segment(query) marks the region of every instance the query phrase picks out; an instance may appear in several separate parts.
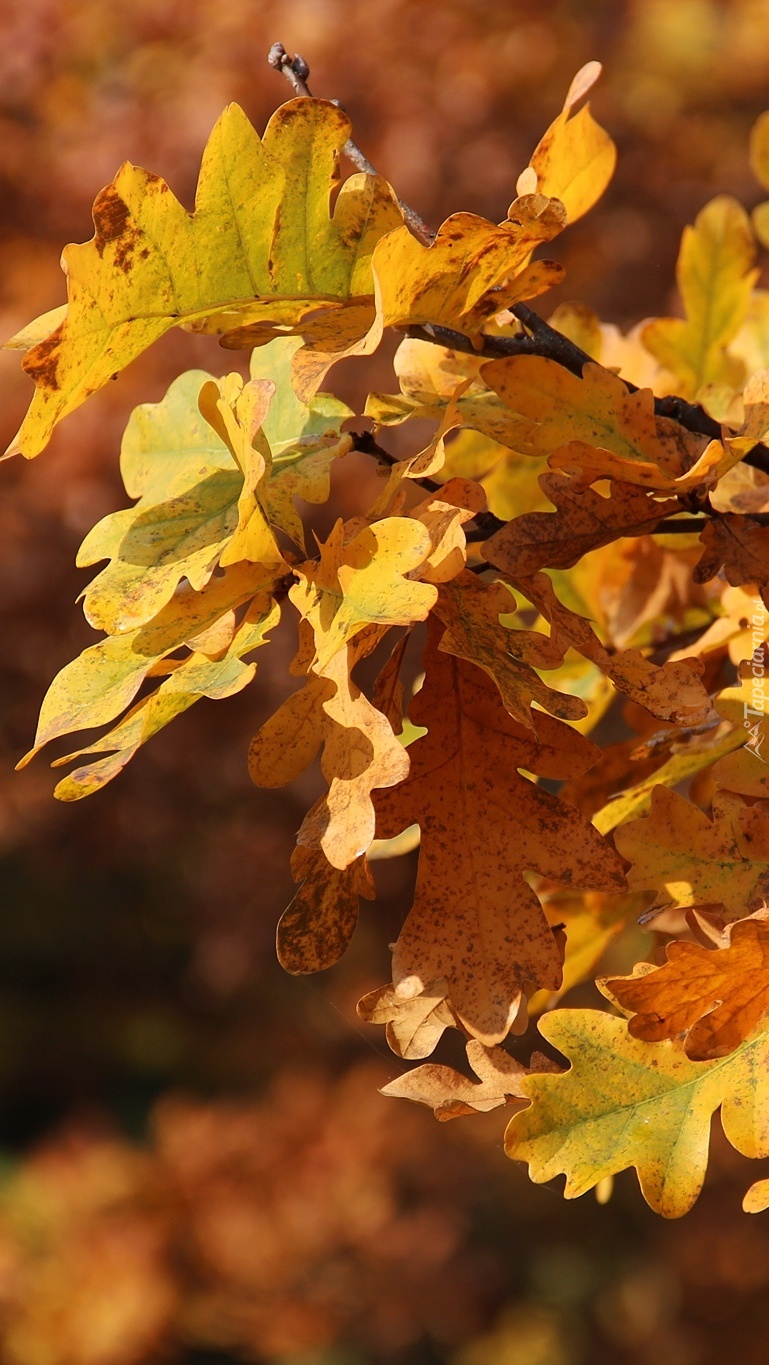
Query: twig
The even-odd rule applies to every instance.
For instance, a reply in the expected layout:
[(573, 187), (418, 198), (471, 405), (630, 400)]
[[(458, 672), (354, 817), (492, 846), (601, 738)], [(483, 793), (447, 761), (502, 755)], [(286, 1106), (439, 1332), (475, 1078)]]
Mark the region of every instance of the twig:
[[(310, 72), (307, 62), (297, 54), (292, 59), (286, 52), (282, 44), (278, 42), (273, 44), (269, 51), (267, 60), (269, 65), (283, 74), (287, 79), (298, 96), (306, 98), (313, 98), (307, 82)], [(435, 234), (412, 207), (396, 196), (399, 207), (406, 223), (412, 231), (425, 245), (431, 246), (435, 239)], [(374, 176), (379, 174), (352, 138), (347, 140), (343, 150), (348, 159), (363, 173)], [(331, 102), (341, 108), (340, 102), (335, 100)]]
[[(358, 433), (352, 432), (356, 450), (365, 454), (371, 455), (387, 468), (403, 462), (396, 456), (384, 449), (376, 440), (371, 432), (365, 431)], [(443, 485), (427, 477), (417, 477), (409, 481), (429, 492), (437, 493), (441, 491)]]

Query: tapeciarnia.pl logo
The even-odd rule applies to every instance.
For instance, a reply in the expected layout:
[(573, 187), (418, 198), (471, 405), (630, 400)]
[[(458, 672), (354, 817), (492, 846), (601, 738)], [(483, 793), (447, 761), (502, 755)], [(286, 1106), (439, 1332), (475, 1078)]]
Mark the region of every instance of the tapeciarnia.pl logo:
[(766, 715), (766, 655), (764, 645), (766, 636), (767, 614), (762, 599), (756, 599), (752, 616), (750, 620), (751, 630), (752, 653), (748, 661), (749, 669), (747, 676), (749, 685), (750, 703), (744, 702), (744, 727), (750, 733), (746, 745), (762, 762), (769, 763), (769, 749), (766, 755), (761, 750), (767, 735), (762, 729), (762, 722)]

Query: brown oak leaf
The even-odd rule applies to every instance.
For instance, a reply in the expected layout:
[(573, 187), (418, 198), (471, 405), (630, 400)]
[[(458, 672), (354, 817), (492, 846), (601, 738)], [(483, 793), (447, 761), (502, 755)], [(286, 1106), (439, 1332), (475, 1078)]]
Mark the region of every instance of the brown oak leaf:
[(428, 637), (425, 683), (410, 707), (409, 718), (429, 731), (410, 746), (411, 772), (406, 782), (375, 797), (378, 836), (389, 839), (416, 821), (422, 832), (415, 901), (393, 952), (393, 980), (399, 996), (415, 997), (431, 982), (445, 978), (453, 1007), (466, 1029), (489, 1045), (504, 1039), (517, 1012), (524, 982), (557, 990), (561, 976), (561, 953), (537, 898), (522, 874), (528, 868), (565, 884), (605, 890), (625, 889), (617, 854), (576, 810), (519, 773), (519, 769), (561, 779), (583, 770), (596, 756), (595, 747), (571, 728), (544, 713), (536, 713), (536, 733), (524, 728), (504, 710), (496, 687), (483, 671), (439, 650), (440, 628), (433, 623)]
[(468, 570), (451, 582), (441, 585), (435, 613), (447, 628), (439, 648), (480, 667), (496, 682), (506, 710), (521, 723), (533, 729), (531, 710), (532, 700), (551, 714), (568, 720), (579, 720), (587, 714), (587, 707), (581, 699), (555, 691), (541, 679), (536, 669), (556, 668), (562, 663), (563, 653), (545, 636), (533, 631), (508, 629), (500, 623), (499, 616), (515, 611), (515, 599), (502, 582), (489, 584), (481, 581)]
[(539, 481), (541, 489), (557, 509), (553, 512), (534, 511), (515, 518), (484, 543), (483, 556), (506, 575), (518, 577), (532, 574), (544, 567), (571, 568), (588, 552), (622, 537), (638, 536), (651, 532), (661, 519), (680, 510), (677, 499), (655, 501), (646, 490), (629, 484), (611, 481), (607, 497), (586, 485), (582, 476), (557, 471), (541, 474)]
[[(451, 1067), (429, 1063), (413, 1069), (381, 1088), (381, 1093), (390, 1097), (405, 1098), (432, 1108), (437, 1119), (443, 1121), (470, 1114), (489, 1111), (502, 1105), (517, 1104), (518, 1109), (526, 1107), (528, 1101), (522, 1098), (521, 1078), (530, 1074), (530, 1070), (523, 1066), (500, 1047), (487, 1047), (472, 1038), (466, 1046), (468, 1060), (479, 1081), (473, 1081)], [(532, 1060), (535, 1070), (557, 1070), (538, 1053)]]
[(703, 554), (694, 571), (695, 582), (704, 583), (719, 574), (722, 565), (727, 581), (735, 587), (756, 583), (765, 601), (769, 601), (769, 527), (762, 526), (743, 516), (726, 514), (708, 522), (700, 537), (704, 547)]
[(357, 924), (359, 896), (372, 901), (375, 897), (374, 882), (364, 854), (341, 871), (329, 863), (321, 849), (297, 845), (291, 858), (291, 867), (294, 880), (301, 883), (293, 899), (282, 915), (277, 927), (277, 954), (281, 965), (291, 974), (305, 974), (323, 970), (335, 964), (345, 952)]
[(711, 713), (710, 697), (699, 679), (704, 667), (699, 660), (682, 660), (658, 666), (652, 663), (636, 648), (609, 654), (587, 620), (563, 605), (558, 599), (549, 578), (542, 572), (527, 578), (514, 578), (514, 584), (532, 602), (551, 624), (552, 635), (561, 641), (563, 652), (570, 646), (597, 665), (623, 693), (660, 719), (690, 726), (702, 723)]

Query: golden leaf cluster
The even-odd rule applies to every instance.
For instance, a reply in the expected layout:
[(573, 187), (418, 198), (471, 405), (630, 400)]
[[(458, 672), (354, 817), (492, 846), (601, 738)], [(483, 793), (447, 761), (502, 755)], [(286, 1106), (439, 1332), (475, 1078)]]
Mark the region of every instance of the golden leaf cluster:
[[(86, 618), (104, 636), (59, 673), (43, 702), (33, 750), (81, 730), (107, 730), (56, 764), (79, 760), (55, 794), (71, 802), (112, 780), (149, 738), (201, 698), (223, 699), (250, 685), (263, 649), (292, 637), (287, 696), (252, 738), (248, 762), (255, 783), (277, 788), (318, 760), (325, 789), (301, 822), (291, 868), (298, 888), (278, 927), (278, 957), (290, 973), (329, 969), (348, 947), (363, 900), (377, 895), (368, 860), (419, 850), (414, 896), (392, 954), (392, 976), (358, 1005), (402, 1059), (424, 1062), (385, 1090), (430, 1105), (441, 1119), (514, 1105), (505, 1147), (540, 1181), (565, 1172), (568, 1198), (634, 1166), (647, 1201), (667, 1217), (687, 1211), (705, 1178), (711, 1115), (719, 1108), (726, 1137), (745, 1157), (769, 1157), (769, 722), (765, 682), (769, 577), (769, 297), (757, 284), (767, 215), (718, 196), (684, 232), (676, 275), (683, 317), (648, 319), (625, 339), (580, 305), (562, 306), (548, 323), (527, 306), (563, 278), (561, 266), (539, 253), (599, 200), (614, 170), (615, 148), (584, 102), (601, 69), (593, 62), (576, 75), (562, 110), (535, 149), (501, 224), (457, 211), (426, 241), (411, 234), (393, 189), (376, 174), (337, 178), (350, 120), (331, 102), (296, 98), (279, 109), (260, 138), (236, 105), (223, 113), (203, 154), (195, 211), (187, 212), (161, 178), (128, 164), (96, 199), (92, 241), (65, 249), (68, 302), (15, 337), (36, 392), (10, 454), (37, 455), (58, 423), (173, 326), (218, 337), (225, 350), (250, 350), (250, 375), (182, 374), (161, 402), (135, 409), (124, 436), (120, 467), (132, 506), (105, 517), (85, 538), (78, 563), (103, 566), (82, 594)], [(372, 393), (359, 415), (321, 387), (336, 360), (373, 353), (387, 328), (400, 332), (393, 393)], [(375, 492), (342, 515), (331, 478), (354, 449), (371, 462)], [(504, 1046), (545, 1008), (539, 1030), (570, 1068), (538, 1055), (526, 1066)], [(565, 991), (592, 978), (612, 952), (601, 1010), (556, 1009)], [(429, 1058), (448, 1028), (463, 1034), (474, 1079)], [(752, 163), (761, 184), (769, 184), (766, 115), (752, 137)], [(648, 930), (649, 961), (636, 963), (639, 918)], [(751, 1210), (766, 1203), (760, 1181), (745, 1198)], [(427, 446), (412, 434), (425, 419), (434, 425)]]

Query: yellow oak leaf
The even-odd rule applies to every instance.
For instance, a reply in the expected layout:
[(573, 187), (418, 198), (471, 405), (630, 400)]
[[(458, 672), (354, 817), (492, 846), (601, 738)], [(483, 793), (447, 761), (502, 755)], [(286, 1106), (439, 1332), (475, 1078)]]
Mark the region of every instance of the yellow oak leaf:
[(742, 920), (731, 926), (728, 947), (707, 948), (695, 943), (673, 941), (667, 945), (667, 963), (649, 972), (645, 963), (642, 973), (620, 978), (610, 977), (601, 982), (604, 993), (632, 1016), (628, 1028), (634, 1037), (654, 1042), (681, 1037), (686, 1055), (697, 1061), (728, 1055), (760, 1026), (769, 1007), (769, 926), (760, 920)]
[(470, 213), (455, 213), (443, 223), (430, 247), (422, 244), (403, 226), (381, 238), (373, 255), (378, 317), (382, 327), (424, 324), (449, 327), (474, 337), (492, 315), (520, 300), (534, 298), (562, 280), (563, 268), (552, 261), (528, 262), (533, 248), (554, 238), (565, 225), (565, 211), (561, 202), (533, 193), (517, 199), (508, 209), (508, 218), (499, 226)]
[(572, 1063), (568, 1071), (555, 1075), (530, 1074), (521, 1078), (521, 1091), (531, 1102), (530, 1107), (512, 1118), (505, 1136), (505, 1150), (511, 1158), (528, 1162), (530, 1178), (537, 1184), (566, 1173), (565, 1198), (577, 1198), (605, 1178), (630, 1167), (636, 1168), (643, 1196), (652, 1209), (668, 1218), (681, 1217), (695, 1204), (706, 1174), (711, 1116), (720, 1105), (722, 1127), (729, 1142), (746, 1158), (769, 1156), (769, 1033), (758, 1033), (725, 1058), (695, 1063), (674, 1042), (645, 1043), (629, 1035), (625, 1020), (598, 1011), (561, 1009), (541, 1018), (538, 1031)]
[(297, 497), (316, 503), (328, 497), (330, 462), (350, 448), (353, 439), (339, 431), (350, 410), (331, 396), (318, 395), (307, 407), (298, 401), (290, 388), (289, 364), (299, 342), (281, 339), (264, 348), (249, 385), (237, 373), (215, 381), (202, 371), (192, 371), (175, 380), (160, 404), (142, 405), (132, 413), (122, 442), (121, 470), (128, 493), (139, 500), (136, 506), (107, 516), (89, 533), (78, 554), (79, 566), (110, 558), (110, 562), (84, 591), (84, 612), (92, 626), (112, 633), (128, 630), (151, 619), (171, 597), (182, 578), (201, 589), (216, 567), (247, 559), (273, 566), (277, 577), (284, 563), (274, 540), (273, 527), (279, 528), (303, 547), (302, 524), (294, 503)]
[(266, 595), (262, 595), (252, 603), (226, 652), (216, 659), (194, 651), (177, 665), (153, 692), (139, 701), (116, 726), (94, 743), (56, 760), (52, 766), (58, 767), (75, 759), (91, 755), (106, 755), (74, 770), (57, 785), (53, 794), (61, 801), (74, 801), (94, 793), (119, 774), (142, 746), (176, 717), (202, 698), (223, 699), (239, 692), (252, 681), (256, 671), (256, 663), (242, 663), (243, 657), (267, 642), (267, 633), (278, 624), (281, 609)]
[(332, 656), (368, 624), (405, 625), (425, 618), (436, 600), (437, 590), (434, 586), (413, 581), (409, 575), (422, 566), (433, 549), (427, 528), (409, 518), (389, 517), (367, 526), (345, 545), (343, 523), (338, 521), (325, 542), (319, 544), (320, 559), (297, 566), (295, 571), (299, 580), (289, 591), (289, 597), (303, 618), (311, 623), (315, 642), (315, 667), (322, 671)]
[(750, 1213), (758, 1213), (764, 1211), (769, 1205), (769, 1179), (763, 1179), (753, 1183), (744, 1196), (742, 1204), (743, 1211)]
[(510, 1104), (520, 1100), (522, 1078), (528, 1071), (501, 1047), (487, 1047), (474, 1038), (466, 1043), (467, 1059), (479, 1080), (473, 1081), (450, 1067), (429, 1063), (413, 1069), (381, 1088), (381, 1093), (389, 1097), (404, 1098), (429, 1106), (441, 1122), (461, 1116), (487, 1112), (502, 1105)]
[(536, 713), (536, 734), (515, 722), (502, 705), (495, 685), (482, 670), (438, 650), (438, 626), (430, 630), (424, 683), (408, 712), (415, 724), (427, 725), (427, 734), (410, 745), (411, 772), (405, 783), (375, 795), (378, 837), (391, 838), (411, 823), (419, 823), (422, 834), (415, 900), (393, 953), (393, 982), (400, 997), (412, 998), (438, 979), (445, 979), (452, 1005), (465, 1028), (488, 1045), (504, 1039), (517, 1013), (525, 981), (557, 990), (561, 975), (559, 946), (523, 873), (528, 868), (567, 884), (610, 890), (625, 886), (615, 853), (576, 811), (519, 773), (519, 768), (546, 777), (565, 777), (587, 768), (596, 751), (581, 735), (544, 713)]
[[(401, 782), (409, 772), (409, 759), (406, 750), (393, 733), (388, 718), (369, 702), (349, 676), (355, 664), (381, 640), (381, 630), (338, 651), (322, 666), (309, 673), (305, 687), (291, 696), (254, 736), (249, 750), (249, 771), (257, 785), (278, 787), (300, 775), (322, 745), (321, 769), (330, 787), (306, 816), (298, 835), (299, 845), (320, 849), (331, 866), (341, 872), (369, 848), (374, 836), (375, 820), (371, 791)], [(310, 896), (309, 888), (302, 891), (304, 901)]]
[(338, 652), (325, 665), (324, 674), (336, 684), (334, 694), (324, 700), (322, 771), (330, 788), (304, 820), (298, 834), (298, 843), (321, 848), (332, 867), (342, 870), (368, 849), (375, 835), (375, 814), (371, 799), (374, 789), (391, 787), (403, 781), (409, 773), (409, 758), (406, 750), (394, 735), (387, 718), (370, 703), (349, 676), (355, 656), (351, 649)]
[(153, 619), (137, 629), (109, 637), (88, 648), (60, 671), (54, 679), (43, 701), (33, 748), (20, 762), (22, 767), (48, 742), (62, 735), (83, 729), (98, 727), (115, 719), (134, 698), (142, 683), (159, 661), (172, 654), (249, 599), (259, 596), (272, 585), (272, 574), (257, 566), (245, 564), (234, 567), (211, 581), (200, 593), (184, 586)]
[(753, 267), (755, 247), (746, 211), (733, 199), (724, 195), (713, 199), (698, 215), (694, 224), (684, 230), (677, 267), (677, 281), (686, 319), (662, 318), (647, 323), (642, 332), (643, 345), (672, 374), (676, 392), (685, 398), (694, 400), (704, 385), (721, 382), (738, 388), (744, 377), (744, 365), (726, 349), (745, 319), (752, 289), (758, 273)]
[(357, 924), (359, 898), (374, 899), (375, 891), (372, 877), (364, 854), (341, 870), (333, 867), (320, 849), (297, 845), (292, 856), (291, 866), (294, 879), (300, 884), (293, 899), (282, 915), (277, 928), (277, 955), (283, 968), (293, 974), (315, 973), (333, 966), (344, 954)]
[[(530, 163), (536, 177), (533, 188), (562, 202), (567, 210), (567, 222), (573, 223), (590, 209), (602, 195), (612, 177), (616, 162), (616, 149), (610, 137), (593, 118), (588, 104), (576, 109), (601, 74), (601, 63), (592, 60), (580, 69), (570, 86), (562, 111), (550, 126), (533, 153)], [(518, 186), (518, 193), (528, 192), (532, 188), (526, 170)]]
[[(292, 325), (327, 304), (337, 313), (354, 308), (356, 340), (363, 338), (373, 323), (371, 257), (377, 239), (403, 222), (390, 187), (380, 178), (355, 175), (342, 186), (331, 218), (328, 199), (336, 176), (337, 157), (350, 133), (350, 121), (338, 107), (321, 100), (296, 99), (278, 109), (261, 140), (238, 105), (229, 105), (213, 130), (203, 156), (194, 214), (185, 210), (161, 178), (127, 163), (96, 199), (93, 211), (96, 234), (90, 242), (65, 248), (68, 300), (67, 316), (50, 335), (27, 352), (23, 364), (38, 388), (11, 452), (34, 456), (45, 446), (56, 423), (171, 328), (185, 323), (203, 331), (224, 332), (243, 322), (263, 322), (268, 329)], [(302, 334), (313, 335), (313, 322), (306, 323)]]
[(439, 584), (448, 582), (464, 570), (467, 558), (466, 541), (463, 525), (486, 507), (486, 499), (482, 488), (476, 482), (466, 479), (452, 478), (442, 485), (439, 493), (433, 493), (410, 509), (410, 516), (427, 528), (433, 548), (419, 573), (423, 581)]
[(360, 1018), (371, 1024), (385, 1024), (387, 1041), (392, 1051), (404, 1060), (417, 1060), (432, 1054), (445, 1029), (456, 1025), (456, 1017), (446, 997), (446, 982), (430, 984), (416, 996), (408, 998), (400, 997), (392, 984), (385, 985), (367, 994), (358, 1002), (357, 1011)]
[(652, 793), (650, 814), (615, 829), (615, 843), (621, 854), (631, 862), (627, 883), (633, 889), (647, 889), (656, 893), (651, 908), (722, 906), (725, 919), (738, 920), (765, 906), (769, 892), (769, 809), (761, 805), (751, 806), (737, 796), (724, 792), (717, 793), (713, 803), (714, 821), (683, 797), (658, 785)]

